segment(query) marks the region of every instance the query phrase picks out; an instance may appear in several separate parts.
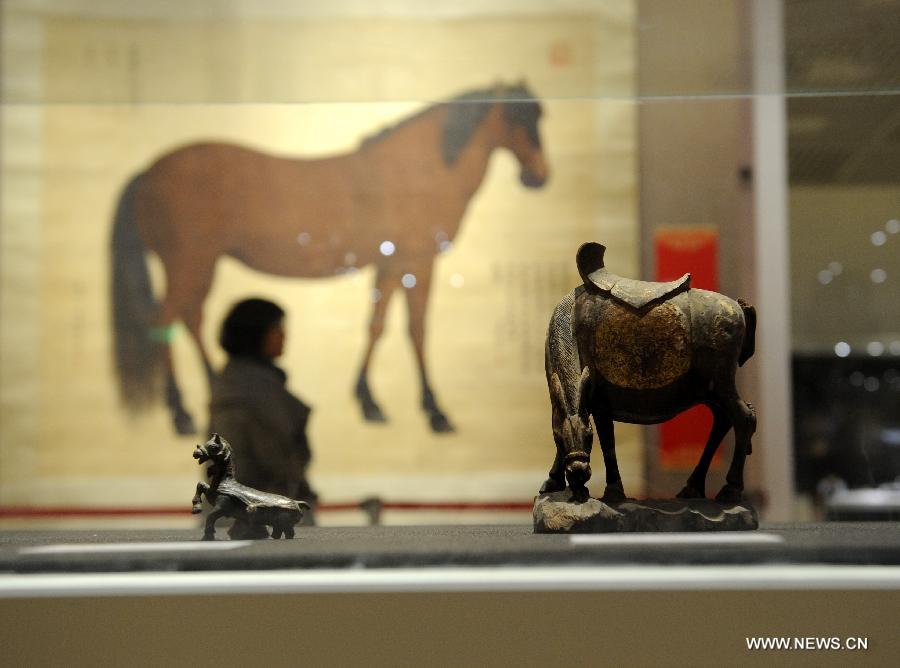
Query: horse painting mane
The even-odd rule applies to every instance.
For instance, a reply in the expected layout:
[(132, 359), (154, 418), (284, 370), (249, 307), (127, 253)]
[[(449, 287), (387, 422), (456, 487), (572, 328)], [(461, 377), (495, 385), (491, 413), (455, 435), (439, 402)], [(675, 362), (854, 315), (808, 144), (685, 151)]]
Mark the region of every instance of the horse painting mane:
[(457, 96), (449, 100), (432, 105), (415, 114), (387, 127), (361, 141), (361, 147), (366, 147), (388, 138), (396, 131), (418, 121), (424, 116), (440, 109), (446, 110), (443, 123), (441, 148), (445, 166), (452, 168), (460, 154), (467, 145), (494, 103), (504, 103), (504, 113), (509, 123), (522, 125), (527, 129), (530, 139), (540, 146), (537, 124), (542, 112), (540, 104), (524, 83), (512, 86), (500, 86), (475, 90)]

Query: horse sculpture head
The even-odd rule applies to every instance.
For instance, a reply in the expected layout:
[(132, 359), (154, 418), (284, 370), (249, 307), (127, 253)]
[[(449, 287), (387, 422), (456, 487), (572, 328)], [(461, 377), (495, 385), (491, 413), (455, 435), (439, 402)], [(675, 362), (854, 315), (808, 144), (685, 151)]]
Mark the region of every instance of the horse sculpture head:
[(232, 457), (232, 449), (229, 442), (218, 434), (213, 434), (209, 440), (203, 445), (197, 445), (192, 456), (198, 460), (198, 464), (202, 464), (209, 461), (218, 466), (229, 463)]
[(575, 495), (587, 496), (586, 484), (591, 477), (590, 456), (593, 438), (589, 417), (589, 370), (584, 367), (577, 387), (576, 396), (567, 401), (563, 387), (558, 375), (554, 373), (551, 379), (550, 390), (553, 412), (566, 416), (561, 420), (554, 419), (554, 425), (560, 425), (554, 428), (554, 439), (561, 446), (564, 457), (566, 482)]
[(475, 91), (460, 96), (447, 103), (447, 115), (443, 131), (442, 150), (445, 163), (449, 166), (454, 164), (459, 155), (472, 137), (475, 131), (495, 105), (501, 105), (502, 128), (497, 139), (497, 145), (510, 150), (520, 163), (520, 182), (528, 188), (539, 188), (545, 184), (549, 175), (549, 169), (544, 156), (538, 126), (542, 113), (541, 105), (524, 83), (511, 86), (499, 85), (492, 89)]

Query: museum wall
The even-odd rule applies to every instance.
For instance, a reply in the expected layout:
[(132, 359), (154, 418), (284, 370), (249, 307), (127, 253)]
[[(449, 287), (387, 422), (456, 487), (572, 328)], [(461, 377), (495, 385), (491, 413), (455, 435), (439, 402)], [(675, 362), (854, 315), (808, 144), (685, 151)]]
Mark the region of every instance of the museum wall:
[[(394, 296), (370, 372), (370, 385), (390, 420), (384, 425), (365, 422), (353, 395), (372, 305), (374, 269), (347, 261), (346, 271), (317, 278), (289, 278), (254, 270), (229, 255), (217, 260), (200, 334), (216, 369), (225, 361), (216, 341), (219, 323), (232, 302), (251, 295), (274, 299), (288, 311), (285, 368), (290, 389), (314, 406), (310, 437), (315, 457), (310, 478), (326, 503), (376, 495), (395, 500), (530, 499), (553, 460), (549, 405), (543, 368), (543, 343), (548, 317), (557, 300), (578, 283), (573, 251), (589, 238), (607, 244), (609, 267), (625, 276), (638, 276), (640, 259), (636, 206), (636, 134), (634, 14), (633, 2), (468, 2), (430, 7), (413, 2), (365, 3), (155, 3), (145, 6), (111, 3), (20, 0), (3, 3), (3, 78), (0, 267), (0, 505), (174, 506), (186, 502), (199, 473), (190, 451), (201, 435), (176, 435), (162, 401), (133, 416), (118, 399), (110, 298), (112, 223), (120, 194), (129, 180), (164, 154), (193, 141), (224, 141), (282, 157), (314, 159), (357, 151), (363, 141), (440, 101), (474, 90), (487, 100), (503, 87), (525, 82), (544, 108), (539, 130), (550, 178), (542, 188), (526, 189), (519, 181), (520, 165), (509, 151), (494, 152), (479, 189), (465, 210), (459, 232), (435, 259), (427, 320), (426, 354), (432, 385), (456, 431), (436, 435), (419, 407), (419, 385), (402, 293)], [(205, 430), (208, 389), (200, 357), (183, 325), (172, 336), (173, 362), (187, 408)], [(616, 431), (626, 488), (636, 494), (644, 488), (639, 429), (624, 425)], [(158, 257), (148, 254), (155, 293), (160, 299), (168, 286)], [(397, 150), (399, 162), (426, 149), (410, 144)]]
[[(638, 92), (642, 99), (638, 112), (639, 214), (641, 225), (641, 259), (643, 279), (656, 279), (660, 237), (676, 234), (682, 245), (709, 243), (714, 277), (699, 276), (699, 280), (714, 278), (717, 291), (747, 299), (761, 308), (755, 286), (752, 160), (750, 76), (748, 60), (750, 38), (746, 5), (738, 1), (702, 0), (674, 4), (665, 0), (643, 0), (638, 3)], [(690, 456), (676, 464), (662, 456), (665, 445), (658, 426), (648, 427), (645, 439), (648, 486), (661, 495), (678, 488), (695, 464), (694, 459), (705, 443), (708, 426), (691, 427), (683, 449)], [(740, 369), (737, 379), (742, 395), (759, 405), (764, 401), (757, 390), (757, 368), (752, 362)], [(724, 453), (712, 466), (710, 488), (723, 479), (734, 437), (730, 434), (725, 438)], [(756, 495), (763, 487), (759, 456), (747, 459), (747, 487)], [(683, 265), (678, 271), (692, 271), (698, 281), (697, 266)], [(697, 413), (678, 420), (697, 422)]]

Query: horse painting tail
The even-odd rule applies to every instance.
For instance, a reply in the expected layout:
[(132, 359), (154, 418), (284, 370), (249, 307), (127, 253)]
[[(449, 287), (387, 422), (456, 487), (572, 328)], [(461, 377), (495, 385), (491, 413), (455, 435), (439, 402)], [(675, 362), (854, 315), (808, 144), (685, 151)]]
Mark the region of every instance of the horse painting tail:
[(745, 321), (745, 331), (741, 349), (738, 361), (740, 367), (755, 353), (755, 344), (757, 319), (755, 307), (742, 299), (738, 299), (738, 303), (743, 313)]
[(127, 184), (120, 197), (114, 219), (111, 244), (111, 300), (115, 363), (119, 384), (120, 399), (126, 407), (135, 412), (147, 406), (161, 395), (160, 385), (162, 356), (160, 343), (151, 340), (150, 333), (159, 305), (154, 297), (145, 254), (145, 245), (139, 235), (135, 220), (134, 207), (135, 192), (141, 178), (139, 174)]

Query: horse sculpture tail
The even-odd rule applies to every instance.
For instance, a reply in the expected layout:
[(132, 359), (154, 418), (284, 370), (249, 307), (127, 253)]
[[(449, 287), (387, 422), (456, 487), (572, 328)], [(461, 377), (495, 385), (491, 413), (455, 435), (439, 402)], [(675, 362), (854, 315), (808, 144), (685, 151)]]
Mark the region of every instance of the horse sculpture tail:
[(120, 400), (133, 412), (145, 407), (161, 394), (159, 384), (162, 355), (160, 343), (150, 340), (150, 328), (159, 307), (154, 297), (145, 254), (145, 245), (139, 235), (135, 220), (134, 207), (135, 192), (141, 178), (139, 174), (127, 184), (119, 199), (114, 220), (111, 243), (111, 303), (116, 372), (118, 377)]
[(755, 350), (756, 326), (757, 322), (756, 309), (750, 304), (739, 298), (738, 303), (743, 313), (745, 321), (745, 331), (741, 349), (738, 361), (740, 367), (754, 354)]

